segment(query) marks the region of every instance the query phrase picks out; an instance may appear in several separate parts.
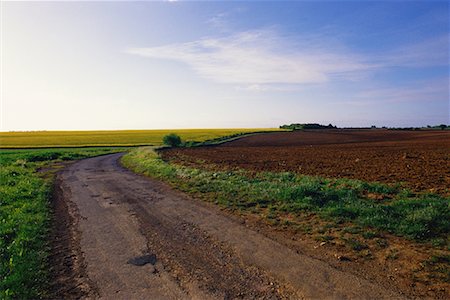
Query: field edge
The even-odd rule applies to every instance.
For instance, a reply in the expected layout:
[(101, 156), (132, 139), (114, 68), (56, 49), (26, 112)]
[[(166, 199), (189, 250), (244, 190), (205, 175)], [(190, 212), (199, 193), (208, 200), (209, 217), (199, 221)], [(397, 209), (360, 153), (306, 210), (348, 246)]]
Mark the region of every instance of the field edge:
[[(243, 183), (232, 176), (240, 176), (246, 172), (237, 173), (229, 172), (225, 175), (219, 171), (204, 171), (167, 163), (160, 158), (153, 148), (148, 147), (136, 149), (122, 157), (121, 163), (127, 168), (135, 172), (165, 181), (175, 188), (192, 195), (196, 198), (212, 202), (231, 212), (241, 215), (252, 216), (269, 225), (297, 232), (302, 232), (322, 245), (334, 245), (348, 249), (353, 261), (364, 260), (382, 261), (395, 266), (409, 260), (423, 267), (410, 266), (402, 271), (401, 279), (415, 287), (420, 286), (422, 290), (422, 297), (428, 290), (436, 292), (435, 296), (448, 290), (449, 273), (443, 269), (448, 264), (449, 252), (445, 246), (445, 237), (429, 240), (425, 243), (412, 243), (403, 237), (398, 237), (382, 230), (356, 222), (344, 217), (329, 221), (331, 214), (323, 214), (320, 210), (302, 214), (303, 217), (319, 224), (318, 228), (313, 228), (305, 222), (296, 222), (295, 213), (286, 211), (286, 207), (274, 205), (270, 201), (258, 207), (258, 203), (249, 203), (245, 201), (245, 194), (258, 198), (262, 194), (252, 193), (251, 188), (244, 189), (244, 195), (235, 190), (230, 194), (225, 194), (216, 193), (214, 183), (224, 179)], [(364, 186), (377, 190), (375, 194), (383, 194), (383, 189), (387, 188), (384, 192), (388, 195), (392, 192), (388, 187), (381, 185), (369, 186)], [(275, 175), (266, 173), (271, 179), (282, 180), (283, 175), (289, 180), (289, 173)], [(252, 179), (254, 184), (258, 184), (262, 179), (256, 176)], [(442, 199), (437, 201), (444, 205), (449, 203), (450, 199)], [(344, 211), (337, 210), (335, 216), (349, 214)], [(411, 245), (412, 251), (402, 251), (405, 245)], [(235, 203), (230, 203), (230, 195), (236, 199)], [(366, 184), (359, 181), (350, 181), (354, 184)], [(348, 185), (349, 181), (337, 181)], [(439, 243), (436, 249), (433, 243)], [(431, 279), (435, 277), (436, 285)], [(305, 212), (304, 207), (299, 210)], [(439, 215), (436, 219), (443, 219)], [(440, 224), (446, 228), (446, 224)], [(417, 235), (419, 242), (421, 237)]]

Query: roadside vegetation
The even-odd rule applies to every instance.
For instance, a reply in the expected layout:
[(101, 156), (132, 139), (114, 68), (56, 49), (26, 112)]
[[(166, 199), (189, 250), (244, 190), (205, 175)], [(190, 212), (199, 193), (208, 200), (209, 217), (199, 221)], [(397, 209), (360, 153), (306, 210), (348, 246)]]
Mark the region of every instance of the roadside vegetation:
[[(150, 147), (135, 149), (123, 157), (122, 161), (125, 166), (135, 171), (167, 182), (178, 189), (219, 205), (233, 211), (245, 214), (249, 213), (260, 216), (270, 224), (314, 234), (318, 241), (325, 243), (338, 239), (347, 247), (366, 257), (371, 257), (368, 245), (372, 244), (379, 249), (388, 248), (388, 243), (384, 236), (389, 235), (401, 237), (412, 242), (422, 244), (437, 251), (422, 268), (435, 273), (443, 281), (449, 282), (450, 276), (448, 270), (450, 219), (450, 199), (436, 194), (426, 193), (415, 194), (398, 186), (393, 186), (347, 179), (332, 179), (310, 176), (304, 176), (289, 172), (276, 173), (268, 172), (256, 172), (240, 170), (221, 170), (216, 166), (203, 164), (202, 167), (183, 166), (166, 162)], [(395, 259), (398, 255), (394, 248), (385, 259)], [(311, 227), (311, 221), (315, 221), (318, 217), (321, 221)]]
[(163, 144), (168, 146), (171, 147), (177, 147), (181, 145), (182, 143), (181, 137), (174, 133), (171, 133), (163, 137)]
[(332, 219), (339, 223), (350, 221), (360, 225), (382, 230), (411, 239), (425, 241), (447, 237), (450, 230), (450, 199), (431, 194), (415, 195), (410, 193), (406, 190), (377, 183), (368, 183), (356, 180), (344, 179), (328, 179), (310, 176), (303, 176), (288, 172), (281, 173), (207, 170), (169, 164), (161, 159), (156, 152), (147, 148), (141, 148), (132, 151), (123, 158), (124, 164), (135, 171), (168, 181), (185, 191), (212, 194), (216, 203), (235, 209), (267, 208), (272, 212), (286, 212), (297, 213), (306, 211), (316, 213), (326, 218)]
[(36, 299), (45, 297), (49, 278), (48, 254), (50, 250), (47, 243), (47, 238), (50, 228), (50, 217), (51, 213), (50, 200), (53, 176), (51, 171), (37, 171), (43, 169), (51, 170), (51, 164), (126, 150), (122, 148), (97, 148), (69, 149), (60, 149), (12, 150), (0, 150), (0, 299)]
[(0, 132), (0, 143), (2, 148), (34, 148), (57, 147), (74, 147), (97, 146), (119, 146), (162, 145), (162, 140), (165, 135), (172, 133), (179, 135), (184, 142), (189, 143), (199, 143), (220, 138), (255, 132), (280, 131), (280, 129), (252, 129), (247, 128), (243, 129), (189, 129), (167, 130), (129, 130), (107, 131), (45, 131), (23, 132)]

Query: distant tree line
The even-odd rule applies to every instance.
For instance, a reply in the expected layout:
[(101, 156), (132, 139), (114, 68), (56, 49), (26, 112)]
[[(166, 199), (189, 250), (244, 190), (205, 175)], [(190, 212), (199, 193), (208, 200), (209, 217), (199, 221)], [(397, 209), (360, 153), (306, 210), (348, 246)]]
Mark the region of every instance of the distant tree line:
[(449, 130), (450, 129), (450, 125), (442, 124), (433, 126), (427, 125), (427, 128), (430, 129), (436, 129), (447, 130), (445, 129)]
[[(380, 127), (373, 125), (370, 127), (343, 127), (343, 129), (376, 129), (399, 130), (450, 130), (450, 125), (442, 124), (438, 125), (433, 126), (429, 125), (421, 127), (388, 127), (384, 126)], [(278, 127), (281, 129), (297, 130), (310, 129), (337, 129), (338, 127), (331, 124), (327, 125), (323, 125), (316, 123), (293, 123), (289, 125), (282, 125)]]
[(278, 127), (281, 129), (299, 130), (308, 129), (336, 129), (337, 127), (332, 125), (332, 124), (327, 125), (323, 125), (316, 123), (293, 123), (289, 125), (282, 125)]
[(435, 126), (428, 125), (425, 127), (411, 127), (393, 128), (389, 128), (387, 129), (394, 130), (450, 130), (450, 125), (442, 124), (438, 125), (433, 125)]

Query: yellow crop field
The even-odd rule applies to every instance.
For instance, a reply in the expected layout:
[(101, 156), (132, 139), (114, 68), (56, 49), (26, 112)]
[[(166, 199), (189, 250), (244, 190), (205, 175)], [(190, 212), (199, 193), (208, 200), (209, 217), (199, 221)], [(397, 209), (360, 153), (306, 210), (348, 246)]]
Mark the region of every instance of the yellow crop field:
[(176, 133), (185, 141), (203, 141), (222, 137), (240, 133), (248, 133), (266, 131), (279, 131), (280, 129), (273, 128), (253, 129), (246, 128), (244, 129), (188, 129), (154, 130), (128, 130), (106, 131), (41, 131), (19, 132), (0, 132), (0, 148), (31, 148), (54, 147), (71, 147), (94, 146), (125, 146), (148, 145), (161, 145), (163, 137), (167, 134), (172, 133)]

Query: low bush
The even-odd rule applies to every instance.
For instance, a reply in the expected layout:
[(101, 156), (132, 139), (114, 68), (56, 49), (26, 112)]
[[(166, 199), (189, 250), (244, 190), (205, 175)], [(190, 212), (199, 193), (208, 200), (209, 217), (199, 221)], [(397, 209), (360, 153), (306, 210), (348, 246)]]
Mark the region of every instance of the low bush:
[(182, 143), (181, 137), (176, 134), (172, 133), (163, 137), (163, 144), (164, 144), (171, 147), (177, 147), (181, 145)]

